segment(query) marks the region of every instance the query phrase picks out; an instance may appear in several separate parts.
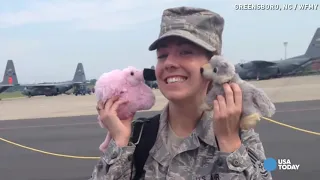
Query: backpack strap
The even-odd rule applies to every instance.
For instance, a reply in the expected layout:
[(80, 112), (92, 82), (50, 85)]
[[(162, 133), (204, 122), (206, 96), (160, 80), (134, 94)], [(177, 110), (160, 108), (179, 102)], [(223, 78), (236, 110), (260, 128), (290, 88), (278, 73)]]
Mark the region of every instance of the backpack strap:
[[(134, 123), (131, 137), (130, 142), (134, 143), (136, 146), (135, 150), (133, 154), (132, 167), (132, 169), (134, 164), (136, 171), (134, 178), (132, 179), (134, 180), (138, 180), (145, 174), (144, 165), (149, 155), (149, 152), (153, 146), (156, 140), (159, 126), (160, 114), (158, 114), (154, 116), (149, 118), (138, 118)], [(131, 177), (132, 175), (132, 170), (131, 172)]]

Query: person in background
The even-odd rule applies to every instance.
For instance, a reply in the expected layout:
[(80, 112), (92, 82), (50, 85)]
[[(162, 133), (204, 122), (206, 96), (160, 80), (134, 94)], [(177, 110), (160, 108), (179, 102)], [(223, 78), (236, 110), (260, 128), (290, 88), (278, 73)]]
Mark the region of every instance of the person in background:
[[(172, 179), (183, 180), (212, 179), (229, 180), (233, 179), (242, 180), (272, 180), (271, 174), (264, 169), (262, 164), (265, 157), (264, 147), (257, 134), (253, 129), (245, 131), (239, 129), (239, 122), (242, 106), (242, 92), (237, 84), (224, 84), (225, 96), (218, 96), (214, 102), (214, 108), (212, 112), (203, 112), (199, 110), (199, 106), (207, 92), (209, 83), (202, 78), (199, 70), (202, 65), (206, 64), (213, 55), (221, 55), (222, 41), (222, 35), (224, 27), (224, 19), (219, 14), (202, 8), (186, 7), (177, 7), (164, 10), (162, 17), (160, 35), (149, 47), (150, 51), (156, 50), (157, 62), (155, 70), (158, 86), (163, 95), (168, 99), (168, 103), (161, 112), (159, 122), (160, 122), (157, 137), (144, 166), (145, 173), (141, 179), (152, 180), (161, 180)], [(98, 103), (97, 108), (104, 124), (109, 127), (112, 138), (108, 148), (95, 167), (90, 180), (127, 180), (134, 176), (136, 170), (131, 161), (136, 145), (129, 141), (132, 129), (131, 123), (133, 118), (123, 122), (117, 117), (116, 110), (118, 106), (125, 102), (112, 98), (106, 104)]]

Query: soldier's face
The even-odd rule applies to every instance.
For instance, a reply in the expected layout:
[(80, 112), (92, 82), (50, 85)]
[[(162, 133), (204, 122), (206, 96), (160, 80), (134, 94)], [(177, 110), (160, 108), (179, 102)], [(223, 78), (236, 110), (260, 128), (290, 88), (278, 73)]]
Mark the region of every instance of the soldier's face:
[(207, 88), (208, 82), (201, 77), (200, 71), (200, 67), (206, 63), (208, 63), (208, 57), (205, 50), (196, 45), (185, 40), (180, 38), (174, 38), (170, 37), (162, 41), (159, 45), (157, 49), (157, 58), (158, 60), (155, 69), (158, 85), (160, 90), (168, 100), (173, 101), (178, 101), (191, 102), (188, 100), (194, 101), (196, 97), (200, 96), (200, 99), (205, 93)]

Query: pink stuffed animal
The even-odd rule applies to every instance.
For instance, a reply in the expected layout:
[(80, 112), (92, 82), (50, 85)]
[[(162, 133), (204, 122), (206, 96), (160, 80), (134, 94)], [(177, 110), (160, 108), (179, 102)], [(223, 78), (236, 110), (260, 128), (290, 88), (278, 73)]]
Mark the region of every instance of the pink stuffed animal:
[[(129, 66), (129, 67), (122, 70), (114, 70), (110, 72), (106, 73), (99, 77), (95, 85), (95, 92), (97, 100), (100, 101), (105, 102), (109, 99), (114, 96), (120, 96), (119, 100), (120, 99), (127, 100), (128, 103), (119, 106), (117, 112), (119, 119), (124, 120), (129, 118), (133, 116), (137, 111), (142, 110), (147, 110), (151, 108), (155, 103), (155, 96), (152, 91), (152, 89), (145, 84), (144, 80), (143, 71), (139, 70), (134, 67)], [(99, 148), (103, 153), (107, 147), (109, 143), (111, 138), (109, 132), (108, 132), (104, 141)], [(102, 123), (99, 116), (98, 117), (99, 123), (102, 128), (106, 128)]]

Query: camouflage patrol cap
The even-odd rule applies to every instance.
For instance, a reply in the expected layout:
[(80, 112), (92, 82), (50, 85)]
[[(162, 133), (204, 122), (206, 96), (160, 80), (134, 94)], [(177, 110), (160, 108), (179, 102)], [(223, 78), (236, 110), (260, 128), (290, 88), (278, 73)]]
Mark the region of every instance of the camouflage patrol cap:
[(157, 49), (158, 43), (165, 38), (172, 36), (177, 36), (188, 40), (202, 47), (211, 52), (214, 52), (221, 55), (222, 35), (224, 27), (224, 18), (218, 14), (214, 12), (210, 11), (206, 9), (190, 7), (176, 7), (174, 8), (166, 9), (163, 13), (161, 23), (161, 28), (160, 33), (158, 39), (151, 44), (149, 48), (150, 51)]

